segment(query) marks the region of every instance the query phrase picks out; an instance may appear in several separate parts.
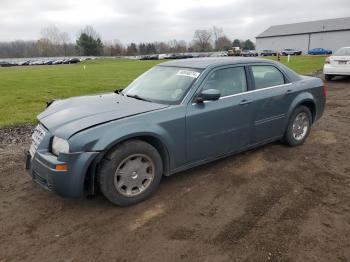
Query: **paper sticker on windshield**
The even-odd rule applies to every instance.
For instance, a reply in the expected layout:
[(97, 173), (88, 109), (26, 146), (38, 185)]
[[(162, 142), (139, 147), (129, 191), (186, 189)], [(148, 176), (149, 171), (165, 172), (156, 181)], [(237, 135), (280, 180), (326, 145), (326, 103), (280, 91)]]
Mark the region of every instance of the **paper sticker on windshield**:
[(179, 70), (177, 74), (176, 75), (182, 76), (186, 76), (194, 78), (199, 78), (197, 77), (201, 74), (199, 72), (187, 70)]

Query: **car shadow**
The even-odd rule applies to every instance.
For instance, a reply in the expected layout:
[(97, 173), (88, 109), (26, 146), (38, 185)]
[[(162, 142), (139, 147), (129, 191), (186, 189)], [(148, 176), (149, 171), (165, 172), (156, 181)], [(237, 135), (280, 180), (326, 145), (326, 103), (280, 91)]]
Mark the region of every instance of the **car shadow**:
[(330, 81), (339, 83), (344, 82), (350, 82), (350, 76), (337, 76), (335, 77)]
[(320, 78), (327, 83), (333, 83), (331, 82), (338, 83), (346, 83), (350, 82), (350, 75), (348, 76), (336, 76), (331, 79), (333, 80), (327, 81), (326, 82), (324, 75), (322, 74), (320, 75), (315, 75)]

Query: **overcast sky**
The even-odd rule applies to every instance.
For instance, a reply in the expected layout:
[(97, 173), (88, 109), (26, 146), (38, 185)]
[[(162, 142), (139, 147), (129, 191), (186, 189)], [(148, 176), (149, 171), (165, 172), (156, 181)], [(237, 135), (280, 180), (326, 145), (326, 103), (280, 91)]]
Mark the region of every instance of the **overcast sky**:
[(278, 0), (172, 0), (69, 0), (0, 0), (0, 41), (5, 41), (21, 39), (28, 40), (38, 39), (42, 28), (51, 25), (55, 25), (61, 30), (69, 33), (71, 41), (75, 41), (78, 31), (86, 25), (91, 25), (99, 32), (103, 40), (111, 40), (118, 39), (124, 43), (146, 41), (165, 41), (173, 39), (190, 41), (196, 29), (206, 29), (215, 25), (223, 28), (226, 35), (230, 38), (250, 39), (255, 40), (255, 36), (272, 25), (350, 16), (350, 0), (306, 0), (302, 1)]

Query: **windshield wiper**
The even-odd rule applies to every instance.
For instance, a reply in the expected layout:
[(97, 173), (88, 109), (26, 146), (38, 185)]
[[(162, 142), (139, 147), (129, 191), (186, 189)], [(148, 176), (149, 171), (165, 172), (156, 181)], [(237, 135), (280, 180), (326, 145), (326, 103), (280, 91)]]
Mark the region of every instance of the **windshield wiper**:
[(136, 99), (149, 102), (153, 102), (152, 101), (139, 96), (135, 94), (136, 95), (132, 95), (124, 94), (125, 96)]

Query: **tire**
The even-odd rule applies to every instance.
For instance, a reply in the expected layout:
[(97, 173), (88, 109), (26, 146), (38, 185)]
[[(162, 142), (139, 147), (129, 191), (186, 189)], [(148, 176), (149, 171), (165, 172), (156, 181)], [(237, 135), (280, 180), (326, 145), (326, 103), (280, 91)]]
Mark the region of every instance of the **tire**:
[[(287, 129), (285, 133), (284, 139), (283, 139), (286, 144), (292, 147), (301, 145), (304, 143), (308, 136), (310, 132), (312, 124), (312, 116), (311, 112), (308, 107), (304, 106), (300, 106), (295, 109), (290, 118), (288, 124)], [(303, 121), (301, 122), (307, 126), (306, 130), (303, 129), (305, 128), (298, 130), (300, 129), (295, 128), (293, 131), (293, 127), (298, 116), (300, 120), (300, 116), (305, 116), (305, 122)], [(295, 135), (300, 134), (300, 136), (295, 137), (297, 136)], [(300, 125), (303, 126), (305, 125)]]
[(127, 206), (135, 204), (144, 200), (151, 196), (158, 186), (161, 180), (163, 172), (163, 168), (162, 159), (159, 153), (152, 145), (140, 140), (129, 140), (117, 146), (108, 153), (102, 160), (98, 171), (97, 178), (100, 189), (103, 195), (111, 202), (116, 205), (123, 206)]
[(325, 80), (327, 81), (331, 81), (333, 77), (332, 75), (325, 74)]

